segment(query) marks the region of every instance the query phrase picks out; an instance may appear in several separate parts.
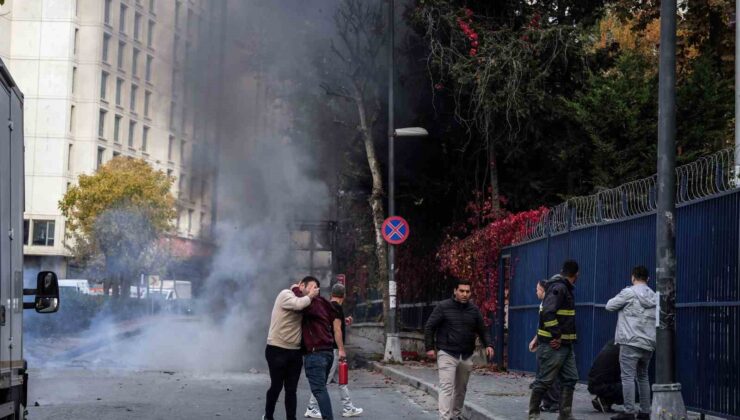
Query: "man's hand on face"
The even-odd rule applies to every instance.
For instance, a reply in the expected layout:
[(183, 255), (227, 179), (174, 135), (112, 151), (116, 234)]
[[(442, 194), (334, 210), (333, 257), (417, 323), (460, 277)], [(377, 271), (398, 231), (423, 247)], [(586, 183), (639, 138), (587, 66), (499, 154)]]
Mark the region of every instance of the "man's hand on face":
[(561, 343), (560, 339), (552, 339), (549, 344), (551, 348), (557, 350), (561, 347)]
[(487, 347), (486, 350), (486, 354), (488, 359), (492, 359), (494, 355), (494, 351), (493, 347)]
[(309, 291), (308, 296), (312, 299), (319, 295), (319, 288), (314, 288)]
[(429, 350), (431, 351), (427, 351), (426, 355), (428, 359), (433, 360), (437, 359), (436, 358), (436, 354), (434, 350)]

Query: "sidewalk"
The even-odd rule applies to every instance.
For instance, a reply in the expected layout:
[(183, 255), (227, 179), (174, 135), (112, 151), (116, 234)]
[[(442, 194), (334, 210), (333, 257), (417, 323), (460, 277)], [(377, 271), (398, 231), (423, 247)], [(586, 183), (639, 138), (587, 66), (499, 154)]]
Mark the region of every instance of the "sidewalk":
[[(465, 418), (469, 420), (483, 420), (526, 419), (530, 392), (529, 386), (533, 379), (531, 375), (524, 374), (492, 372), (484, 368), (477, 368), (470, 378), (465, 406)], [(378, 361), (382, 356), (383, 348), (381, 344), (353, 335), (347, 349), (351, 357), (353, 352), (359, 352), (358, 358), (369, 360), (370, 367), (401, 383), (415, 387), (428, 393), (436, 398), (438, 379), (436, 365), (431, 363), (413, 362), (406, 362), (402, 365), (396, 364), (384, 364)], [(574, 416), (579, 419), (596, 420), (608, 420), (613, 414), (596, 413), (591, 404), (592, 397), (588, 392), (585, 384), (578, 384), (574, 397)], [(543, 412), (541, 418), (547, 420), (557, 420), (557, 414)], [(699, 416), (690, 416), (691, 419)]]

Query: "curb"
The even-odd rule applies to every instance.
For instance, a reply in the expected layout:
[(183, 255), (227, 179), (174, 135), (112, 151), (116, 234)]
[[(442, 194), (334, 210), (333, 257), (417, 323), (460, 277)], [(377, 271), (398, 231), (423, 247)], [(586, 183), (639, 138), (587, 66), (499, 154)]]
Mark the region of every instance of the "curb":
[[(372, 369), (396, 381), (423, 391), (438, 400), (438, 389), (435, 385), (422, 380), (405, 373), (400, 370), (388, 365), (377, 362), (370, 362)], [(508, 420), (494, 414), (474, 403), (468, 402), (464, 402), (463, 417), (468, 420)]]

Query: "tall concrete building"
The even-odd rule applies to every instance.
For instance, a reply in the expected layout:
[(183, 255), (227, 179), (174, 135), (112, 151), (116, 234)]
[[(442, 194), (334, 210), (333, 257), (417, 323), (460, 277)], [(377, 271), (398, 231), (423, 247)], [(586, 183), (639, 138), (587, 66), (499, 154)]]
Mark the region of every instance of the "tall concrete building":
[(175, 178), (173, 192), (178, 199), (177, 240), (196, 241), (209, 237), (213, 211), (214, 174), (209, 163), (215, 154), (211, 149), (218, 134), (216, 118), (207, 118), (203, 113), (214, 108), (214, 89), (218, 81), (219, 21), (224, 12), (220, 1), (196, 0), (7, 0), (0, 8), (0, 56), (8, 66), (25, 96), (25, 156), (26, 188), (24, 248), (26, 266), (29, 270), (52, 269), (65, 278), (70, 254), (65, 243), (65, 221), (58, 207), (59, 200), (80, 174), (89, 174), (110, 159), (119, 155), (140, 158)]

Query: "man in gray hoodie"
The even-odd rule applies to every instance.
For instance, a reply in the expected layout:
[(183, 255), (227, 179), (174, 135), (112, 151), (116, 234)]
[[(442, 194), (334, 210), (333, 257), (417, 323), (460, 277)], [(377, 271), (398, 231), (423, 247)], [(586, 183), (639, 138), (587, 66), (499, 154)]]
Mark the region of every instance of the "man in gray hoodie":
[[(648, 370), (649, 364), (655, 349), (656, 337), (656, 293), (648, 287), (648, 270), (643, 266), (638, 266), (632, 269), (632, 286), (624, 289), (616, 296), (608, 301), (606, 305), (606, 311), (618, 311), (618, 321), (615, 334), (615, 343), (620, 346), (620, 363), (625, 412), (611, 418), (612, 420), (633, 419), (649, 419), (651, 406)], [(635, 378), (639, 384), (640, 406), (638, 411), (635, 406)]]

